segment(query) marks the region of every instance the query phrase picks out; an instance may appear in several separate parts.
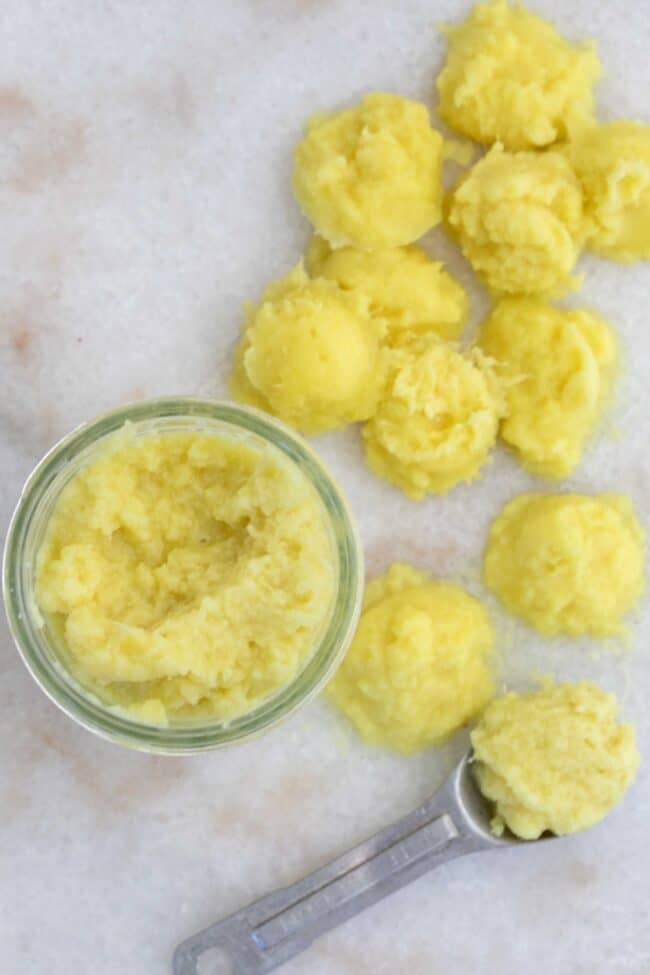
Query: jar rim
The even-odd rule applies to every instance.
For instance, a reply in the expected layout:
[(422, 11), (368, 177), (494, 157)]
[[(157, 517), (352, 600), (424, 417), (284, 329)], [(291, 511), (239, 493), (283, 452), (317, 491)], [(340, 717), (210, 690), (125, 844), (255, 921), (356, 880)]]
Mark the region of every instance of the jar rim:
[[(363, 553), (356, 524), (340, 487), (311, 446), (299, 435), (277, 419), (255, 408), (218, 400), (189, 396), (168, 396), (139, 401), (114, 408), (82, 424), (63, 437), (38, 462), (24, 484), (8, 530), (3, 559), (3, 596), (10, 630), (23, 661), (40, 688), (67, 715), (87, 729), (115, 743), (150, 752), (173, 754), (195, 753), (251, 739), (274, 727), (313, 697), (332, 676), (353, 637), (360, 611), (363, 588)], [(196, 426), (201, 420), (267, 441), (292, 461), (315, 489), (327, 516), (338, 568), (337, 588), (330, 619), (308, 660), (293, 680), (250, 711), (227, 721), (214, 719), (185, 725), (158, 726), (130, 717), (125, 711), (101, 702), (79, 684), (58, 657), (46, 637), (36, 602), (28, 597), (35, 573), (35, 558), (29, 558), (30, 527), (42, 509), (49, 491), (56, 498), (62, 488), (61, 475), (80, 455), (129, 422), (136, 425), (161, 421), (171, 424), (175, 421)]]

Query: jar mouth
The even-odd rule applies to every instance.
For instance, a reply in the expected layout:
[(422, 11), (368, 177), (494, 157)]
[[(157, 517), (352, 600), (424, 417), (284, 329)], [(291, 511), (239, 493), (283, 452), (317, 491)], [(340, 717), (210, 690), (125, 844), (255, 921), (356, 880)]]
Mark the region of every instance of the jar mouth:
[[(270, 729), (313, 697), (334, 673), (352, 639), (359, 616), (363, 586), (363, 554), (356, 526), (341, 490), (309, 444), (281, 422), (254, 408), (194, 397), (166, 397), (137, 402), (109, 411), (77, 428), (56, 444), (38, 463), (24, 485), (8, 531), (3, 560), (3, 596), (11, 633), (25, 664), (40, 687), (67, 715), (89, 730), (116, 743), (151, 752), (178, 754), (197, 752), (245, 741)], [(330, 535), (336, 574), (335, 594), (331, 610), (317, 644), (294, 679), (250, 711), (226, 721), (218, 718), (160, 726), (137, 720), (122, 709), (104, 703), (78, 682), (63, 662), (35, 601), (36, 556), (55, 502), (66, 483), (101, 449), (102, 441), (129, 421), (138, 431), (200, 430), (253, 443), (263, 441), (282, 452), (310, 483), (322, 505)]]

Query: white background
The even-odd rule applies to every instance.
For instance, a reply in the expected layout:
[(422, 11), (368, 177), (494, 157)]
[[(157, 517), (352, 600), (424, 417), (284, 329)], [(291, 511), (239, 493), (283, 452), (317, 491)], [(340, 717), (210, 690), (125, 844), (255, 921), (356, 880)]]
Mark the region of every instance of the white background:
[[(241, 319), (241, 304), (296, 261), (310, 233), (290, 197), (290, 154), (308, 112), (348, 103), (374, 88), (432, 101), (433, 81), (444, 51), (434, 22), (458, 19), (469, 6), (462, 0), (103, 0), (5, 0), (0, 11), (0, 413), (2, 525), (6, 524), (23, 480), (44, 450), (75, 424), (113, 405), (144, 396), (181, 392), (220, 396)], [(0, 969), (4, 975), (147, 975), (167, 972), (171, 950), (180, 939), (276, 885), (286, 884), (405, 811), (440, 783), (467, 738), (407, 760), (361, 746), (340, 718), (319, 701), (263, 740), (230, 751), (183, 759), (150, 757), (121, 750), (77, 728), (40, 694), (19, 660), (4, 628), (0, 645)], [(561, 975), (649, 975), (650, 780), (645, 767), (623, 806), (593, 831), (556, 843), (469, 858), (433, 874), (323, 940), (286, 968), (287, 975), (438, 975), (550, 973)], [(371, 574), (398, 558), (466, 582), (475, 593), (485, 528), (504, 501), (520, 490), (544, 489), (500, 450), (480, 483), (416, 505), (364, 469), (357, 430), (351, 429), (316, 441), (347, 491), (360, 524)], [(616, 323), (627, 362), (611, 418), (567, 488), (629, 491), (644, 519), (650, 515), (648, 266), (623, 268), (590, 258), (580, 261), (588, 280), (580, 297)], [(536, 673), (595, 678), (619, 694), (625, 714), (637, 723), (641, 750), (650, 756), (647, 606), (636, 616), (628, 653), (580, 642), (544, 641), (493, 609), (499, 626), (504, 680), (521, 687)], [(535, 8), (554, 17), (568, 37), (597, 36), (606, 74), (597, 91), (602, 118), (644, 115), (650, 78), (647, 6), (638, 0), (539, 0)], [(428, 242), (472, 290), (474, 323), (487, 306), (467, 267), (438, 230)]]

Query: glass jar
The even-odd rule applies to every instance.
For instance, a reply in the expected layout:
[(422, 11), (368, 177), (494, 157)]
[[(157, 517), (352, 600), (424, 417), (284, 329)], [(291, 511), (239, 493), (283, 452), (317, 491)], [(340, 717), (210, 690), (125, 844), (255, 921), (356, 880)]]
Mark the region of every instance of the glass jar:
[[(252, 408), (204, 399), (169, 397), (145, 401), (115, 409), (77, 428), (52, 448), (32, 472), (25, 485), (10, 526), (4, 553), (3, 586), (5, 605), (11, 631), (24, 662), (41, 688), (64, 712), (86, 728), (114, 742), (146, 751), (175, 754), (197, 752), (249, 739), (275, 726), (317, 693), (332, 676), (352, 638), (359, 615), (363, 586), (363, 557), (357, 529), (341, 491), (310, 445), (279, 421)], [(273, 445), (295, 464), (312, 485), (322, 503), (335, 561), (336, 591), (330, 615), (318, 644), (292, 682), (249, 712), (227, 721), (216, 719), (157, 726), (134, 719), (124, 711), (103, 702), (77, 682), (56, 652), (56, 638), (38, 609), (35, 594), (36, 558), (50, 517), (61, 490), (80, 469), (101, 453), (103, 440), (130, 421), (138, 436), (170, 430), (210, 432), (254, 446), (262, 441)]]

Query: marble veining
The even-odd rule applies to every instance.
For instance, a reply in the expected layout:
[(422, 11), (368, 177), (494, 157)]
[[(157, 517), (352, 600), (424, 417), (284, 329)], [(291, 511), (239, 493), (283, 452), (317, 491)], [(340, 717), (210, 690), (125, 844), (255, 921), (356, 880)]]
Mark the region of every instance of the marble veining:
[[(202, 0), (6, 0), (0, 11), (0, 453), (0, 522), (3, 532), (23, 480), (44, 450), (74, 425), (112, 405), (167, 392), (222, 396), (243, 303), (297, 261), (310, 231), (290, 198), (290, 152), (308, 112), (349, 101), (374, 88), (430, 100), (443, 49), (433, 23), (458, 18), (470, 5), (464, 0), (241, 0), (235, 4)], [(275, 885), (286, 884), (408, 809), (440, 783), (467, 741), (463, 732), (443, 748), (407, 760), (363, 747), (323, 701), (316, 701), (268, 737), (237, 749), (186, 759), (149, 757), (110, 746), (76, 727), (46, 700), (23, 668), (2, 622), (0, 649), (0, 931), (2, 975), (153, 975), (166, 971), (175, 942)], [(644, 767), (625, 804), (594, 830), (558, 844), (467, 858), (431, 875), (323, 940), (285, 968), (288, 975), (458, 975), (497, 971), (502, 975), (649, 975), (650, 776)], [(396, 557), (464, 582), (476, 593), (481, 549), (489, 520), (508, 497), (541, 486), (500, 449), (481, 482), (415, 505), (364, 467), (357, 430), (349, 429), (315, 441), (348, 493), (363, 535), (369, 571), (377, 573)], [(621, 337), (626, 364), (612, 413), (567, 488), (629, 491), (646, 523), (650, 514), (648, 269), (583, 258), (584, 300), (613, 321)], [(635, 616), (629, 648), (603, 649), (589, 642), (546, 641), (501, 615), (491, 601), (499, 625), (503, 682), (522, 687), (534, 672), (596, 679), (620, 695), (626, 714), (637, 723), (641, 751), (650, 757), (648, 717), (650, 617), (646, 603)], [(538, 0), (534, 9), (554, 17), (567, 36), (596, 36), (607, 74), (597, 90), (603, 117), (648, 116), (647, 14), (642, 3)], [(450, 243), (436, 230), (426, 242), (471, 289), (474, 325), (487, 307), (487, 299)]]

